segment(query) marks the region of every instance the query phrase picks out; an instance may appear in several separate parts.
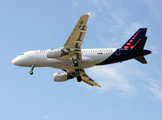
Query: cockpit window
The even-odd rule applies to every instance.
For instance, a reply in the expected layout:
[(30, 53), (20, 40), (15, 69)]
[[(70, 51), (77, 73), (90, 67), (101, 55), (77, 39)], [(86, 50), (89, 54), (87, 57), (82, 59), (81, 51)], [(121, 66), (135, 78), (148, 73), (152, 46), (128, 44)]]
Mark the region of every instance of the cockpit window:
[(24, 55), (24, 53), (23, 53), (19, 55)]

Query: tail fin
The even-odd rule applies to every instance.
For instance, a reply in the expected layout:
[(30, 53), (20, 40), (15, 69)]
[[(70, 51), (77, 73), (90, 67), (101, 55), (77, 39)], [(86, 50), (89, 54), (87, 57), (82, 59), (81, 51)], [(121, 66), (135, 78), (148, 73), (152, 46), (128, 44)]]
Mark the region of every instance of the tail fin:
[(138, 40), (138, 41), (131, 50), (133, 52), (135, 52), (142, 51), (146, 42), (147, 38), (148, 37), (144, 37)]
[(140, 39), (144, 37), (144, 39), (147, 31), (147, 28), (140, 28), (127, 42), (120, 48), (122, 49), (131, 50), (137, 43)]

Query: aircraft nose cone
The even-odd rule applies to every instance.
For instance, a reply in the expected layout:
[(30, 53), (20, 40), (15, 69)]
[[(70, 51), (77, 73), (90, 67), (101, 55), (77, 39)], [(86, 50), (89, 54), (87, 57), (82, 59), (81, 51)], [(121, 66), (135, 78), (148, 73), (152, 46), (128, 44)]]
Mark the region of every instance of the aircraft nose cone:
[(15, 57), (12, 61), (12, 64), (16, 65), (18, 62)]
[(21, 63), (20, 62), (19, 58), (17, 57), (12, 60), (12, 64), (19, 66), (20, 66)]

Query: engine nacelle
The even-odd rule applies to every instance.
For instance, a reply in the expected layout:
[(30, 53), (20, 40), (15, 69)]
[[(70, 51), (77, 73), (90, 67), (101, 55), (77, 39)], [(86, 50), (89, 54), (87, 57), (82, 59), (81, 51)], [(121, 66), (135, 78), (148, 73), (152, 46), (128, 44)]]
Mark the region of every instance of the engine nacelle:
[(53, 74), (54, 80), (54, 81), (59, 82), (63, 82), (68, 80), (69, 79), (75, 78), (72, 76), (68, 75), (68, 73), (67, 72), (63, 72), (61, 73), (55, 73)]
[(68, 55), (69, 53), (61, 49), (48, 49), (47, 52), (47, 57), (50, 58), (58, 58), (63, 56), (64, 55)]

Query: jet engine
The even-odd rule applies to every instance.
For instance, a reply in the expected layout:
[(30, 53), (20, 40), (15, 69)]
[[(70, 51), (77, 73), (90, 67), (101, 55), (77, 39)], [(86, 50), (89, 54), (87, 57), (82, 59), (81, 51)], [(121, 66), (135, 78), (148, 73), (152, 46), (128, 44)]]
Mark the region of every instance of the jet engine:
[(50, 58), (57, 58), (61, 57), (65, 55), (68, 55), (70, 53), (61, 49), (48, 49), (47, 52), (47, 57)]
[(68, 80), (69, 79), (75, 78), (74, 77), (70, 75), (66, 72), (61, 72), (63, 73), (54, 73), (53, 75), (55, 83), (56, 82), (63, 82)]

